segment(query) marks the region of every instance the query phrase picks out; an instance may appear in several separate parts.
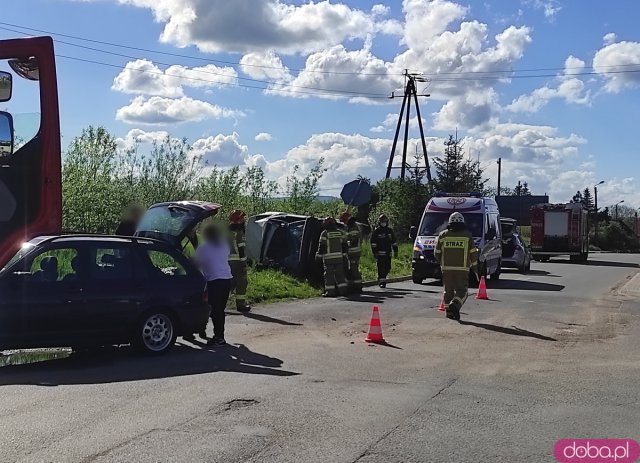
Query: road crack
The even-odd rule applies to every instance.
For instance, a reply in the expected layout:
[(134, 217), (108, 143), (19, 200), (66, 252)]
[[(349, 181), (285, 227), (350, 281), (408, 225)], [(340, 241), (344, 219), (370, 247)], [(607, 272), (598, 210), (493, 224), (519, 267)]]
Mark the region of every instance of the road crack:
[(438, 397), (457, 382), (458, 378), (453, 378), (435, 394), (417, 408), (414, 411), (404, 418), (395, 426), (385, 433), (379, 438), (372, 443), (355, 459), (350, 463), (356, 463), (372, 453), (372, 451), (377, 445), (396, 431), (407, 421), (422, 411), (426, 403)]

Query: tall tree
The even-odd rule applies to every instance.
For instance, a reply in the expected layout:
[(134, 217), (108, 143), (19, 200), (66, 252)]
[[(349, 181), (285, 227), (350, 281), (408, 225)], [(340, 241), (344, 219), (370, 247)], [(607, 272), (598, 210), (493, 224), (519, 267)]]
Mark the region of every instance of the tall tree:
[(532, 194), (529, 188), (528, 183), (529, 182), (524, 182), (522, 186), (522, 195), (525, 196), (531, 196)]
[(518, 181), (518, 183), (514, 189), (513, 192), (514, 192), (514, 196), (522, 196), (523, 188), (523, 187), (520, 181)]
[(487, 180), (483, 178), (484, 171), (478, 162), (465, 158), (463, 146), (460, 140), (451, 135), (445, 143), (444, 157), (434, 159), (436, 177), (434, 181), (435, 185), (438, 190), (453, 193), (461, 193), (473, 191), (478, 191), (485, 192), (485, 185)]
[(581, 203), (583, 202), (583, 198), (582, 193), (583, 192), (577, 191), (575, 195), (572, 198), (571, 202), (574, 203)]
[(585, 188), (582, 195), (582, 204), (590, 211), (594, 210), (594, 201), (591, 192), (589, 188)]

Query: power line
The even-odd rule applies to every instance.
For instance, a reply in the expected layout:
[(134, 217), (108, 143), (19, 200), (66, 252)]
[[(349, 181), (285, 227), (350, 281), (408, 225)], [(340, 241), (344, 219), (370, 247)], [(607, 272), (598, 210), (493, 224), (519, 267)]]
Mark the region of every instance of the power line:
[[(354, 91), (297, 85), (284, 82), (277, 82), (238, 76), (231, 76), (222, 72), (216, 72), (199, 69), (186, 69), (190, 72), (220, 76), (228, 78), (232, 77), (235, 79), (265, 84), (282, 86), (286, 88), (298, 88), (306, 90), (314, 90), (322, 92), (377, 98), (386, 98), (386, 95), (378, 93)], [(196, 80), (206, 82), (215, 83), (221, 85), (235, 85), (229, 82), (200, 79), (183, 76), (168, 74), (161, 72), (131, 68), (128, 65), (120, 68), (170, 77), (180, 79)], [(130, 59), (139, 60), (143, 58), (138, 57), (85, 46), (57, 40), (55, 42), (93, 51)], [(170, 67), (175, 65), (157, 61), (151, 63)], [(0, 26), (0, 30), (8, 30), (12, 32), (24, 34), (23, 32), (13, 30)], [(95, 64), (100, 64), (99, 62), (86, 60)], [(69, 59), (74, 59), (68, 56), (62, 56)], [(253, 87), (257, 89), (263, 87)], [(279, 91), (281, 89), (271, 89)]]
[[(189, 55), (168, 52), (121, 44), (60, 33), (3, 22), (0, 22), (1, 25), (62, 37), (98, 44), (150, 53), (195, 60), (211, 63), (219, 63), (234, 66), (251, 67), (282, 70), (282, 67), (241, 63), (237, 61), (232, 61), (206, 58)], [(438, 72), (433, 75), (448, 75), (453, 76), (460, 75), (503, 74), (526, 73), (573, 70), (628, 67), (640, 67), (640, 63), (625, 63), (627, 64), (572, 67), (544, 67), (525, 69), (511, 69), (484, 71), (456, 71)], [(375, 76), (401, 77), (404, 73), (373, 73), (338, 71), (299, 69), (288, 69), (292, 72), (301, 72), (342, 75)], [(116, 53), (60, 41), (58, 42), (105, 53), (116, 54)], [(542, 74), (531, 76), (521, 76), (518, 78), (557, 77), (553, 74)], [(571, 73), (566, 76), (581, 75), (605, 74), (610, 72), (594, 72), (590, 73)], [(22, 32), (0, 27), (0, 29), (25, 34)], [(615, 73), (623, 73), (628, 71), (615, 71)], [(637, 72), (636, 69), (628, 72)], [(499, 77), (490, 77), (494, 79)], [(517, 76), (509, 76), (513, 78)]]
[[(389, 97), (381, 93), (361, 92), (315, 87), (311, 87), (294, 85), (282, 82), (277, 82), (231, 76), (228, 74), (202, 70), (186, 69), (191, 72), (214, 75), (266, 84), (267, 86), (256, 86), (223, 81), (206, 79), (181, 75), (169, 74), (162, 71), (154, 71), (146, 69), (135, 68), (128, 65), (121, 65), (109, 63), (72, 56), (56, 54), (57, 57), (81, 62), (137, 72), (174, 78), (178, 80), (187, 80), (227, 86), (274, 91), (275, 92), (280, 92), (313, 95), (359, 97), (377, 99), (385, 99)], [(131, 59), (139, 59), (141, 58), (92, 48), (60, 41), (56, 42), (79, 47), (123, 57)], [(308, 90), (315, 90), (317, 91), (309, 92), (290, 90), (289, 88), (300, 88)], [(156, 62), (154, 63), (169, 66), (174, 66), (166, 63)], [(11, 31), (25, 35), (25, 32), (16, 31)], [(268, 86), (281, 86), (282, 88), (274, 88)], [(11, 30), (1, 26), (0, 29), (7, 30)]]
[[(217, 63), (235, 66), (251, 67), (282, 70), (282, 68), (274, 66), (241, 63), (237, 61), (231, 61), (198, 57), (197, 56), (173, 53), (139, 47), (132, 46), (105, 41), (91, 39), (34, 28), (4, 22), (0, 22), (3, 25), (31, 31), (88, 42), (109, 46), (162, 55), (189, 59), (212, 63)], [(386, 76), (391, 75), (402, 76), (401, 73), (394, 74), (384, 73), (372, 73), (350, 72), (298, 69), (289, 69), (293, 72), (308, 72), (326, 74), (351, 75)]]
[[(331, 96), (335, 97), (336, 93), (316, 92), (310, 92), (291, 90), (285, 88), (277, 89), (267, 87), (217, 81), (192, 77), (181, 76), (165, 74), (166, 73), (146, 70), (119, 65), (70, 56), (58, 54), (55, 57), (91, 64), (120, 69), (125, 69), (137, 72), (161, 75), (187, 80), (197, 81), (230, 86), (244, 88), (266, 90), (270, 90), (276, 92), (280, 92), (311, 95), (316, 96), (322, 95), (325, 96)], [(352, 93), (342, 92), (343, 96), (372, 98), (387, 99), (387, 96), (373, 96), (356, 93)]]

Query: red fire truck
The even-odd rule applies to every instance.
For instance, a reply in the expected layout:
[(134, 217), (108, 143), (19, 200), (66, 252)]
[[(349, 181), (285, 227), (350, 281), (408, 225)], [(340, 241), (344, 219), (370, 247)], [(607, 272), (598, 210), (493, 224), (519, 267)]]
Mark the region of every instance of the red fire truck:
[(569, 203), (567, 204), (541, 204), (533, 206), (530, 210), (531, 230), (531, 246), (533, 259), (540, 261), (548, 261), (552, 256), (569, 255), (572, 263), (587, 263), (589, 248), (589, 234), (588, 211), (581, 203)]
[[(61, 183), (61, 146), (56, 69), (53, 42), (50, 37), (0, 40), (0, 105), (10, 111), (0, 111), (0, 269), (4, 266), (25, 242), (38, 235), (59, 234), (61, 230), (62, 214)], [(33, 111), (27, 124), (13, 109), (17, 103), (21, 110)]]

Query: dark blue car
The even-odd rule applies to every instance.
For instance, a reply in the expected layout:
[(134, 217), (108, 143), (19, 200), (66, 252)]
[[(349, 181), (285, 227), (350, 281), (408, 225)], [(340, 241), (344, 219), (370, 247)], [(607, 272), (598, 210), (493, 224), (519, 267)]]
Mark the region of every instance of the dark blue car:
[(40, 237), (25, 244), (22, 249), (0, 272), (0, 349), (48, 347), (81, 347), (131, 343), (149, 353), (160, 354), (170, 349), (179, 335), (199, 331), (207, 322), (210, 311), (206, 296), (204, 277), (181, 252), (180, 245), (189, 232), (201, 221), (217, 213), (220, 206), (210, 203), (190, 202), (161, 203), (151, 207), (143, 219), (135, 237), (72, 235)]

